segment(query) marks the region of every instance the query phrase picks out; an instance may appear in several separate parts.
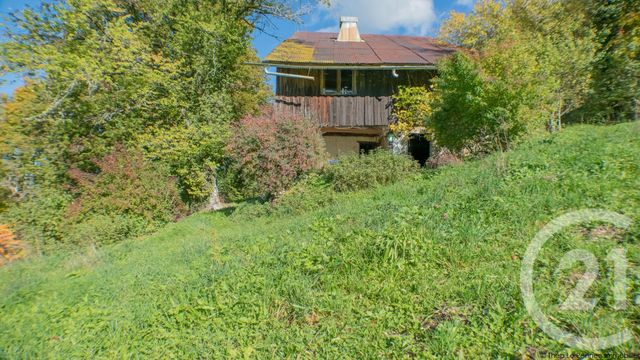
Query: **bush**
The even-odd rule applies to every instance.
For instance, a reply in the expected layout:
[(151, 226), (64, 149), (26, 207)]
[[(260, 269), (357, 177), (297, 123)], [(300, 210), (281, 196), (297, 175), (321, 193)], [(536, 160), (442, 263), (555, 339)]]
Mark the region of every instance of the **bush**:
[(139, 134), (136, 139), (144, 150), (145, 156), (167, 165), (168, 169), (177, 177), (181, 192), (186, 200), (192, 203), (201, 203), (209, 197), (212, 191), (213, 178), (215, 170), (223, 156), (228, 128), (217, 124), (194, 124), (188, 125), (180, 124), (169, 128), (158, 127), (147, 130)]
[(15, 224), (15, 230), (20, 239), (28, 243), (35, 253), (42, 254), (57, 247), (63, 240), (65, 235), (64, 228), (64, 223), (67, 218), (67, 209), (72, 199), (70, 195), (60, 189), (53, 187), (37, 187), (33, 192), (28, 194), (6, 212), (3, 217), (7, 223)]
[(311, 170), (320, 168), (325, 158), (324, 142), (318, 129), (312, 122), (307, 119), (295, 116), (277, 117), (270, 108), (258, 116), (250, 116), (243, 119), (233, 128), (228, 150), (231, 158), (230, 170), (233, 175), (237, 187), (244, 197), (273, 197), (288, 188), (303, 174)]
[(94, 175), (73, 168), (68, 174), (76, 182), (79, 195), (69, 208), (67, 215), (69, 216), (68, 225), (69, 238), (77, 241), (85, 238), (95, 243), (112, 242), (153, 230), (166, 223), (176, 220), (185, 213), (185, 207), (180, 198), (175, 179), (170, 176), (166, 168), (144, 160), (140, 152), (128, 150), (118, 145), (113, 151), (100, 160), (94, 161), (100, 172)]
[(325, 178), (318, 174), (313, 173), (308, 175), (285, 192), (274, 201), (274, 210), (279, 213), (286, 214), (297, 214), (322, 208), (332, 203), (335, 199), (335, 193), (331, 185)]
[(272, 207), (271, 203), (267, 202), (253, 201), (246, 201), (239, 204), (234, 210), (232, 214), (233, 217), (239, 220), (250, 220), (264, 216), (270, 215), (272, 212)]
[[(5, 187), (4, 182), (0, 180), (0, 213), (2, 213), (8, 209), (11, 202), (12, 191)], [(7, 170), (6, 170), (2, 160), (0, 160), (0, 179), (5, 179), (7, 176)]]
[(273, 215), (295, 215), (321, 208), (332, 203), (335, 199), (335, 192), (332, 187), (323, 176), (317, 173), (310, 173), (297, 182), (289, 189), (282, 193), (271, 202), (261, 202), (256, 200), (241, 202), (235, 209), (232, 217), (243, 220), (249, 220), (264, 216)]
[(395, 155), (386, 150), (376, 150), (368, 155), (350, 154), (339, 157), (336, 163), (325, 168), (324, 173), (327, 179), (332, 185), (335, 190), (341, 192), (358, 190), (395, 182), (409, 176), (417, 171), (419, 167), (417, 162), (405, 155)]
[(4, 265), (7, 262), (19, 259), (23, 256), (25, 250), (24, 246), (20, 241), (15, 238), (15, 235), (11, 229), (6, 225), (0, 225), (0, 266)]
[(11, 202), (11, 191), (3, 187), (0, 187), (0, 214), (8, 209)]
[(449, 165), (458, 164), (462, 163), (462, 160), (446, 148), (441, 148), (427, 160), (427, 167), (434, 169)]
[(390, 125), (390, 130), (397, 134), (409, 134), (413, 129), (423, 127), (429, 128), (428, 121), (431, 116), (433, 111), (434, 93), (425, 87), (399, 86), (398, 93), (393, 96), (393, 112), (396, 122)]
[(73, 244), (99, 244), (101, 245), (115, 243), (144, 233), (151, 229), (145, 228), (148, 224), (143, 218), (116, 214), (110, 215), (94, 214), (96, 215), (90, 215), (80, 223), (70, 225), (67, 231), (68, 235), (64, 241)]

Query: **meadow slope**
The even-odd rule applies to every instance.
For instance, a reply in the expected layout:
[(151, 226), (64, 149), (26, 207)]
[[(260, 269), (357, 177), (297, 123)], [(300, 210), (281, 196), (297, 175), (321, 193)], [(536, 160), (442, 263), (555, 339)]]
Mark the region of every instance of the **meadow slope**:
[[(584, 246), (600, 256), (613, 245), (626, 248), (633, 272), (640, 259), (640, 124), (632, 123), (613, 126), (578, 126), (520, 145), (514, 151), (423, 174), (398, 184), (339, 196), (331, 206), (296, 216), (274, 215), (249, 219), (224, 213), (199, 213), (149, 236), (106, 247), (25, 260), (0, 269), (0, 358), (129, 358), (299, 357), (336, 358), (421, 357), (506, 358), (572, 353), (566, 347), (545, 335), (528, 316), (520, 294), (519, 276), (522, 256), (535, 233), (554, 217), (579, 208), (601, 208), (625, 214), (635, 222), (625, 234), (596, 223), (586, 230), (570, 229), (550, 242), (541, 256), (536, 279), (542, 294), (554, 301), (541, 300), (546, 311), (557, 311), (557, 293), (572, 287), (574, 283), (555, 273), (557, 262), (568, 249)], [(607, 332), (627, 326), (637, 338), (611, 351), (640, 352), (640, 312), (636, 304), (612, 314), (607, 281), (610, 272), (602, 262), (601, 279), (590, 289), (589, 296), (601, 299), (594, 314), (562, 313), (553, 316), (561, 325), (584, 334)], [(640, 293), (638, 280), (628, 286), (629, 298)]]

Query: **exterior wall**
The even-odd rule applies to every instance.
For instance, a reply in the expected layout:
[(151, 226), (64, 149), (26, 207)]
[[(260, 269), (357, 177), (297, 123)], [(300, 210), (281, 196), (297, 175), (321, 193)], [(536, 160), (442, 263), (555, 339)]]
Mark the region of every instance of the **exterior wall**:
[(392, 109), (392, 96), (397, 90), (399, 86), (428, 86), (436, 72), (432, 71), (414, 70), (398, 71), (399, 78), (393, 77), (391, 70), (358, 70), (356, 74), (356, 95), (349, 95), (323, 96), (321, 85), (322, 70), (289, 69), (279, 68), (277, 72), (311, 76), (316, 80), (296, 79), (292, 78), (278, 77), (276, 81), (276, 97), (274, 107), (277, 114), (294, 114), (301, 115), (311, 118), (321, 127), (342, 127), (346, 128), (357, 127), (387, 126), (394, 121), (391, 117)]
[(274, 110), (277, 115), (300, 115), (308, 118), (315, 122), (319, 127), (341, 127), (345, 128), (379, 126), (387, 126), (391, 123), (392, 99), (388, 97), (358, 96), (304, 96), (290, 97), (280, 96), (275, 99)]
[(329, 133), (323, 136), (326, 145), (326, 149), (332, 159), (334, 159), (342, 154), (353, 153), (359, 153), (360, 142), (378, 142), (382, 145), (382, 138), (377, 136), (337, 135), (333, 135)]
[[(399, 86), (427, 86), (431, 85), (431, 81), (435, 75), (435, 71), (415, 70), (398, 70), (398, 78), (393, 77), (391, 70), (358, 70), (356, 74), (356, 82), (357, 96), (372, 96), (376, 97), (385, 96), (391, 96), (397, 92)], [(293, 97), (296, 96), (322, 96), (321, 82), (322, 70), (289, 69), (279, 68), (276, 70), (281, 73), (285, 73), (308, 76), (312, 76), (316, 80), (296, 79), (292, 78), (278, 77), (276, 81), (276, 95)]]

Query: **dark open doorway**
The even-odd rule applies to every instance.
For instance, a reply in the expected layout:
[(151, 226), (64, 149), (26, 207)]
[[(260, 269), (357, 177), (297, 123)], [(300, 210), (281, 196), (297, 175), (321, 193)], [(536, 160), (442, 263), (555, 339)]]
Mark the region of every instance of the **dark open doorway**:
[(411, 134), (409, 139), (408, 146), (408, 152), (415, 160), (419, 162), (421, 166), (425, 166), (427, 160), (430, 156), (431, 147), (429, 142), (426, 137), (422, 134)]

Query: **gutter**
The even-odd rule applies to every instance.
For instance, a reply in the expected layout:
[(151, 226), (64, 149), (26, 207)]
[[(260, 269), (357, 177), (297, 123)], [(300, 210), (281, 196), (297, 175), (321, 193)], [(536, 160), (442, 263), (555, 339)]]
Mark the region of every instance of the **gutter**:
[(264, 71), (266, 75), (278, 76), (279, 77), (291, 78), (309, 80), (315, 81), (315, 77), (293, 74), (274, 72), (269, 71), (267, 67), (265, 67)]
[(411, 70), (435, 70), (438, 68), (434, 65), (356, 65), (358, 64), (351, 65), (347, 64), (341, 65), (325, 65), (317, 64), (301, 65), (283, 64), (259, 62), (245, 62), (245, 65), (268, 67), (274, 67), (286, 69), (346, 69), (369, 70)]

